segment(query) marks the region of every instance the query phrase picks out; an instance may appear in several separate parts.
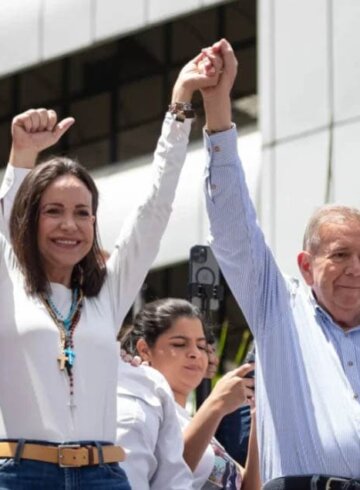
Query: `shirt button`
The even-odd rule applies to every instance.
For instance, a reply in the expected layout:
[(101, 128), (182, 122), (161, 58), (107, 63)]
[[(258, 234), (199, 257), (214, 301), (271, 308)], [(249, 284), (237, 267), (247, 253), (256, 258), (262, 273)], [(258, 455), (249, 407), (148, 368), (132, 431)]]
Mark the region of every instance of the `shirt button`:
[(214, 184), (212, 184), (211, 187), (212, 190), (215, 190), (217, 186)]
[(354, 395), (354, 399), (358, 399), (358, 395), (356, 392)]
[(220, 146), (216, 145), (215, 147), (214, 145), (214, 152), (220, 152)]
[(353, 366), (354, 363), (352, 361), (348, 361), (347, 365), (348, 363), (348, 366), (351, 366), (349, 367)]

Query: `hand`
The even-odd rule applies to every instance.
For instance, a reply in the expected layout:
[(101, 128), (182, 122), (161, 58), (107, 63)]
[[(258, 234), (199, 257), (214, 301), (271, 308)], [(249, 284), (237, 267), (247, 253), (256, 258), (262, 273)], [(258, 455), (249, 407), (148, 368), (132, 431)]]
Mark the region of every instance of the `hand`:
[(254, 379), (243, 377), (254, 369), (254, 363), (247, 363), (227, 373), (218, 381), (210, 395), (208, 400), (213, 402), (224, 415), (232, 412), (244, 404), (248, 403), (252, 404), (254, 397)]
[(12, 146), (9, 160), (12, 165), (18, 167), (32, 168), (35, 164), (38, 153), (55, 144), (73, 124), (75, 120), (71, 117), (66, 118), (58, 123), (56, 111), (44, 109), (31, 109), (17, 116), (13, 119), (11, 128), (12, 138)]
[(222, 65), (222, 57), (214, 51), (207, 56), (204, 52), (202, 52), (183, 67), (179, 74), (174, 86), (172, 98), (172, 103), (179, 102), (191, 102), (192, 96), (195, 91), (209, 87), (216, 86), (218, 82)]
[(128, 353), (123, 349), (121, 349), (120, 354), (121, 358), (124, 362), (128, 363), (134, 367), (137, 367), (141, 365), (145, 366), (149, 366), (149, 364), (147, 361), (143, 361), (141, 357), (137, 355), (132, 355)]
[(201, 90), (204, 101), (208, 100), (215, 97), (225, 96), (229, 96), (236, 77), (238, 63), (230, 43), (224, 39), (221, 40), (213, 44), (213, 46), (202, 51), (208, 59), (213, 59), (214, 56), (221, 57), (223, 64), (221, 71), (221, 75), (217, 84), (206, 87), (201, 87)]
[(230, 129), (232, 125), (231, 112), (231, 104), (230, 93), (236, 77), (238, 63), (231, 46), (224, 38), (205, 50), (204, 54), (209, 57), (213, 55), (221, 56), (223, 63), (223, 67), (217, 84), (212, 86), (202, 88), (201, 91), (204, 103), (206, 119), (206, 129), (211, 132), (212, 131), (218, 132)]

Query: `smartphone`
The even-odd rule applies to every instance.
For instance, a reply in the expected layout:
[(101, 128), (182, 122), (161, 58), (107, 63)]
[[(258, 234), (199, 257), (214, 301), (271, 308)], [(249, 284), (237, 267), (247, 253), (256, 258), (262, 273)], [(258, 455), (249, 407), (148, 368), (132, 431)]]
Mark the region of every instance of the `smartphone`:
[[(255, 362), (255, 346), (253, 342), (247, 353), (243, 363), (251, 363)], [(255, 376), (255, 370), (252, 370), (243, 377), (248, 378), (254, 378)]]
[(222, 289), (220, 285), (220, 270), (216, 260), (209, 246), (201, 245), (197, 245), (192, 247), (190, 251), (189, 272), (189, 301), (202, 310), (207, 303), (209, 310), (213, 311), (217, 311), (219, 307), (222, 294)]

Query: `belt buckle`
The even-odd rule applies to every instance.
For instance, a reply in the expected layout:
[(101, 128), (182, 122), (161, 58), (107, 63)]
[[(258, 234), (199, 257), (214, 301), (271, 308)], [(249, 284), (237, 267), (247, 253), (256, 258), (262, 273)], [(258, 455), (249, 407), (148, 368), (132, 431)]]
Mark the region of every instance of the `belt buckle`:
[(326, 482), (325, 490), (331, 490), (332, 487), (331, 486), (332, 482), (339, 482), (339, 483), (343, 482), (347, 482), (350, 480), (346, 479), (337, 477), (329, 477), (327, 481)]
[(78, 465), (74, 464), (66, 464), (62, 462), (64, 455), (63, 457), (62, 451), (68, 449), (77, 449), (81, 447), (81, 445), (79, 444), (61, 444), (57, 446), (58, 452), (58, 461), (59, 467), (64, 468), (75, 467)]

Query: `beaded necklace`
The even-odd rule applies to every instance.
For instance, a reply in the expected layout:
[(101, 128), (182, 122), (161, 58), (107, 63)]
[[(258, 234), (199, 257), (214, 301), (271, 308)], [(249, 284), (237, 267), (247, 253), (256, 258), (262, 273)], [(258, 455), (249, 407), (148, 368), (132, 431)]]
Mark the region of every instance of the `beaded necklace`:
[(74, 349), (73, 335), (80, 318), (83, 301), (83, 293), (81, 289), (75, 288), (72, 292), (72, 303), (68, 315), (64, 318), (48, 294), (42, 294), (41, 298), (48, 312), (59, 330), (60, 336), (60, 350), (61, 352), (57, 359), (61, 371), (66, 370), (69, 380), (70, 408), (75, 408), (74, 399), (74, 383), (73, 368), (76, 355)]

